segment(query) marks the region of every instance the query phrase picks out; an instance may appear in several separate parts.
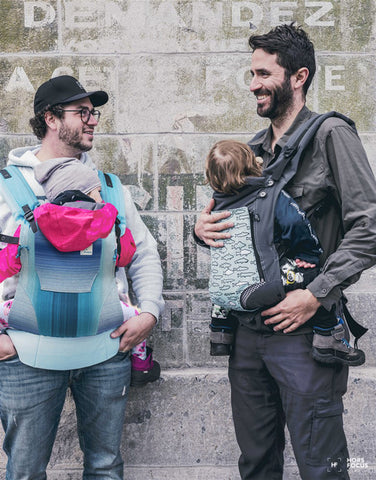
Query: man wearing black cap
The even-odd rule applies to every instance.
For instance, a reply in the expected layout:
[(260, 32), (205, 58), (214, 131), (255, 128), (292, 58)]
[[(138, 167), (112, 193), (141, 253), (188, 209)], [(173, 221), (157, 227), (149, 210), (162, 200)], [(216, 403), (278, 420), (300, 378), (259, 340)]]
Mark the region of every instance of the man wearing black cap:
[(52, 118), (60, 120), (69, 118), (69, 124), (64, 121), (59, 133), (58, 140), (62, 141), (64, 145), (72, 147), (72, 156), (76, 156), (91, 149), (92, 145), (94, 129), (98, 122), (100, 117), (100, 112), (92, 108), (104, 105), (108, 101), (108, 97), (107, 93), (103, 91), (87, 92), (79, 82), (74, 78), (68, 75), (64, 75), (49, 80), (40, 86), (35, 94), (34, 107), (35, 118), (31, 120), (31, 125), (37, 137), (43, 140), (41, 149), (36, 156), (41, 160), (50, 158), (44, 146), (49, 143), (47, 136), (51, 133), (50, 137), (54, 139), (53, 132), (48, 131), (48, 120)]
[[(148, 336), (163, 309), (161, 265), (155, 241), (142, 221), (127, 189), (123, 188), (126, 223), (133, 235), (137, 250), (127, 270), (142, 313), (116, 328), (86, 337), (51, 337), (13, 329), (0, 336), (0, 341), (9, 347), (9, 358), (0, 362), (0, 414), (5, 433), (4, 448), (8, 457), (7, 478), (14, 480), (44, 479), (67, 389), (71, 389), (76, 406), (80, 444), (84, 454), (84, 479), (123, 479), (123, 464), (120, 454), (122, 427), (130, 378), (129, 350)], [(41, 162), (62, 158), (77, 158), (95, 171), (95, 166), (87, 153), (92, 147), (94, 132), (101, 114), (97, 109), (109, 100), (105, 91), (87, 92), (75, 78), (64, 75), (49, 80), (41, 85), (35, 94), (34, 109), (35, 116), (29, 121), (41, 145), (17, 148), (10, 152), (8, 164), (17, 166), (36, 196), (43, 199), (44, 190), (34, 177), (33, 167)], [(17, 226), (5, 198), (0, 197), (0, 233), (12, 236)], [(17, 277), (4, 281), (3, 294), (4, 299), (13, 298), (17, 287)], [(117, 276), (119, 294), (126, 293), (127, 285), (124, 269), (119, 269)], [(53, 272), (57, 265), (49, 265)]]

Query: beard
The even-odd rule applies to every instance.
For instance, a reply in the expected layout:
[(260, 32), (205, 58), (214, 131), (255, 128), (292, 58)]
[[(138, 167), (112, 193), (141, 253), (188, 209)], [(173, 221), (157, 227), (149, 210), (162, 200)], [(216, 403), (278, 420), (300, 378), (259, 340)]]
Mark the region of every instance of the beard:
[(64, 124), (63, 123), (59, 133), (59, 139), (67, 145), (81, 152), (85, 152), (91, 150), (93, 144), (89, 143), (84, 143), (82, 138), (82, 134), (81, 130), (77, 129), (71, 129)]
[(289, 78), (286, 77), (281, 85), (277, 86), (272, 90), (260, 89), (257, 93), (257, 95), (261, 95), (265, 94), (270, 95), (270, 104), (268, 107), (262, 106), (257, 106), (257, 113), (260, 117), (264, 118), (268, 118), (271, 120), (282, 117), (285, 115), (293, 103), (293, 92)]

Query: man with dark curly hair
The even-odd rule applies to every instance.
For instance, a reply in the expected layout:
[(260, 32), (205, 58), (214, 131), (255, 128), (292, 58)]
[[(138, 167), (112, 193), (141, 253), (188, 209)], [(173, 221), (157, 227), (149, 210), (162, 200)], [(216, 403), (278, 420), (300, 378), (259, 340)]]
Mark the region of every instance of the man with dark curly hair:
[[(8, 205), (9, 196), (0, 191), (0, 230), (3, 239), (14, 234), (18, 223), (22, 223), (19, 252), (22, 266), (18, 283), (15, 276), (4, 282), (3, 295), (5, 300), (14, 299), (9, 318), (10, 329), (1, 331), (0, 342), (8, 344), (9, 358), (0, 362), (0, 417), (5, 432), (4, 449), (8, 458), (6, 477), (13, 480), (46, 479), (46, 468), (50, 457), (67, 391), (71, 390), (76, 407), (78, 434), (84, 457), (83, 478), (123, 480), (123, 463), (120, 451), (124, 417), (131, 377), (130, 349), (149, 335), (163, 309), (161, 265), (156, 242), (143, 222), (128, 191), (115, 176), (104, 175), (108, 182), (101, 182), (102, 191), (118, 180), (114, 202), (117, 210), (122, 209), (123, 222), (132, 232), (137, 248), (127, 269), (141, 312), (124, 323), (120, 322), (119, 294), (126, 294), (127, 284), (124, 268), (117, 268), (115, 263), (118, 250), (115, 230), (83, 250), (76, 250), (62, 255), (72, 255), (71, 259), (59, 257), (52, 246), (45, 243), (37, 227), (31, 232), (27, 219), (13, 218), (14, 204)], [(75, 77), (64, 75), (47, 80), (37, 90), (34, 101), (34, 117), (30, 122), (35, 134), (41, 141), (40, 145), (16, 148), (9, 153), (8, 170), (1, 170), (0, 175), (5, 179), (23, 177), (30, 188), (23, 190), (35, 204), (46, 198), (42, 184), (36, 178), (34, 168), (51, 163), (57, 167), (71, 158), (90, 168), (97, 179), (99, 173), (89, 155), (100, 116), (98, 108), (108, 102), (108, 94), (102, 90), (87, 92)], [(87, 258), (89, 262), (83, 263), (81, 258)], [(33, 214), (28, 219), (33, 223)], [(88, 278), (89, 284), (82, 286)]]

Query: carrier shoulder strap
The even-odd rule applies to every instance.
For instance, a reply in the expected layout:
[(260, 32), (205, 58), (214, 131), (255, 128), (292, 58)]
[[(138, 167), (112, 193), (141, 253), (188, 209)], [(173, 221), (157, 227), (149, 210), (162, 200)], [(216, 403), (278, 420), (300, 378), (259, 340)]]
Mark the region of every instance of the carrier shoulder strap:
[(347, 299), (344, 294), (342, 297), (342, 306), (345, 319), (349, 328), (355, 339), (355, 347), (357, 346), (357, 342), (359, 338), (363, 336), (368, 330), (369, 329), (365, 327), (360, 324), (354, 319), (349, 310), (346, 304), (347, 304)]
[(11, 165), (0, 170), (0, 186), (4, 199), (8, 204), (17, 223), (21, 223), (27, 221), (30, 225), (34, 234), (37, 230), (37, 226), (34, 217), (33, 210), (40, 205), (39, 201), (31, 188), (17, 166)]
[(118, 211), (117, 218), (115, 224), (115, 229), (117, 244), (117, 251), (119, 256), (121, 252), (120, 236), (124, 235), (126, 229), (125, 206), (123, 188), (120, 180), (118, 176), (98, 170), (98, 175), (101, 182), (101, 195), (104, 201), (110, 203), (115, 206)]
[(293, 177), (296, 172), (301, 157), (304, 151), (315, 135), (317, 131), (324, 121), (329, 118), (334, 117), (342, 119), (354, 128), (355, 128), (354, 122), (347, 117), (335, 111), (331, 111), (323, 114), (316, 114), (305, 122), (293, 133), (284, 146), (276, 160), (263, 171), (266, 176), (270, 175), (273, 180), (276, 181), (284, 177), (286, 183)]

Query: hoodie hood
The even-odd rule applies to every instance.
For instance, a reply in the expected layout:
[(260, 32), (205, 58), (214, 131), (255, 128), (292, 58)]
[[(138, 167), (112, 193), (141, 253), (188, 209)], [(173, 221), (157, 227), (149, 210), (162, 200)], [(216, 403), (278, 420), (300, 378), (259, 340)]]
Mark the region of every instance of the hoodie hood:
[[(34, 168), (35, 165), (42, 163), (35, 155), (37, 154), (41, 147), (40, 143), (39, 145), (34, 146), (20, 147), (14, 149), (9, 152), (8, 159), (8, 165), (13, 165)], [(80, 161), (84, 164), (96, 170), (96, 167), (92, 160), (87, 152), (83, 152), (80, 157)]]
[(35, 155), (40, 149), (42, 145), (37, 145), (33, 147), (19, 147), (14, 149), (9, 152), (8, 157), (8, 165), (12, 165), (28, 167), (33, 167), (40, 162)]
[[(43, 163), (35, 156), (41, 148), (41, 145), (34, 145), (36, 146), (19, 147), (10, 151), (8, 157), (8, 165), (14, 165), (23, 168), (23, 173), (33, 191), (37, 196), (41, 201), (46, 199), (45, 193), (40, 183), (38, 183), (34, 176), (34, 167)], [(81, 155), (80, 161), (91, 168), (95, 170), (96, 168), (88, 153), (84, 151)]]

